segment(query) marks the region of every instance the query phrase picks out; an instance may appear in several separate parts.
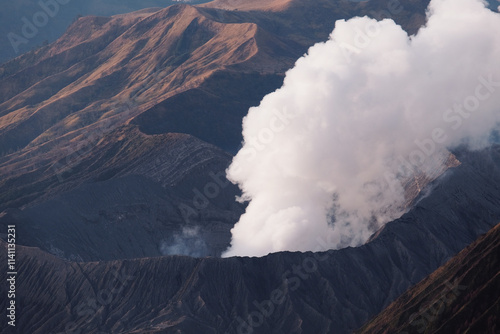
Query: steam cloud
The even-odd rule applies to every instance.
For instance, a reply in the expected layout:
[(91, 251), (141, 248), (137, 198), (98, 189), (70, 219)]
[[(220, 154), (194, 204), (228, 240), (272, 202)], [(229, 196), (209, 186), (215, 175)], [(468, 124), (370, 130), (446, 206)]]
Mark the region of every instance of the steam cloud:
[(160, 250), (163, 255), (184, 255), (194, 257), (202, 257), (207, 255), (208, 251), (207, 246), (200, 233), (198, 225), (195, 227), (185, 227), (179, 232), (174, 234), (170, 240), (165, 240), (161, 242), (160, 246)]
[(408, 176), (407, 170), (426, 173), (440, 167), (447, 154), (446, 149), (465, 144), (475, 149), (488, 145), (488, 137), (499, 123), (500, 85), (500, 15), (486, 8), (481, 0), (432, 0), (428, 8), (427, 23), (415, 36), (410, 36), (391, 20), (376, 21), (367, 17), (338, 21), (328, 41), (313, 46), (286, 75), (283, 87), (265, 97), (259, 107), (251, 108), (243, 123), (244, 144), (227, 171), (229, 179), (239, 185), (243, 192), (242, 200), (249, 202), (246, 212), (232, 230), (232, 244), (223, 256), (246, 255), (261, 256), (271, 252), (287, 250), (312, 251), (360, 244), (366, 241), (375, 229), (404, 213), (404, 190), (401, 184)]

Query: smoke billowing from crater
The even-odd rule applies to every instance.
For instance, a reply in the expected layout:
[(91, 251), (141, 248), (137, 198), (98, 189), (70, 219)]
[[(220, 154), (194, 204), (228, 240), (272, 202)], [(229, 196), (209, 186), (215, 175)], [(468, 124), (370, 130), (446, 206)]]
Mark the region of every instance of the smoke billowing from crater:
[(184, 255), (194, 257), (202, 257), (207, 256), (208, 252), (207, 246), (200, 232), (200, 228), (197, 226), (193, 227), (184, 227), (180, 232), (173, 234), (172, 238), (168, 240), (163, 240), (160, 245), (160, 250), (163, 255)]
[(437, 168), (441, 168), (448, 149), (464, 143), (476, 149), (488, 145), (488, 137), (500, 121), (500, 15), (487, 9), (480, 0), (432, 0), (429, 6), (427, 24), (414, 36), (410, 36), (391, 20), (376, 21), (366, 17), (338, 21), (328, 41), (312, 47), (287, 74), (282, 88), (264, 98), (259, 107), (251, 108), (243, 123), (244, 144), (228, 170), (228, 177), (243, 190), (243, 200), (250, 201), (246, 211), (233, 229), (231, 246), (223, 256), (244, 255), (259, 256), (282, 250), (318, 250), (359, 244), (367, 240), (373, 230), (404, 213), (405, 196), (402, 184), (410, 173), (430, 173)]

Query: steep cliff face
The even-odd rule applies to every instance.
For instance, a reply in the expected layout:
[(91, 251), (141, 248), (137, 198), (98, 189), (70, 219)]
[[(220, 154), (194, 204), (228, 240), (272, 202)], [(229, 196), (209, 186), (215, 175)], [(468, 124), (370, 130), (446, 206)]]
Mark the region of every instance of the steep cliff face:
[(357, 333), (497, 333), (499, 329), (500, 300), (496, 297), (500, 296), (500, 223), (494, 228), (414, 287), (407, 291), (361, 329)]
[[(279, 253), (260, 258), (193, 258), (176, 256), (105, 262), (80, 263), (66, 262), (37, 249), (18, 247), (19, 277), (19, 304), (24, 310), (19, 316), (19, 329), (23, 332), (42, 333), (78, 330), (88, 333), (108, 332), (125, 333), (303, 333), (347, 333), (359, 327), (412, 285), (418, 282), (500, 221), (500, 147), (480, 152), (456, 154), (463, 164), (450, 170), (430, 185), (434, 189), (427, 197), (419, 199), (414, 208), (400, 219), (388, 224), (364, 246), (320, 253)], [(1, 252), (1, 261), (5, 261), (6, 252)]]

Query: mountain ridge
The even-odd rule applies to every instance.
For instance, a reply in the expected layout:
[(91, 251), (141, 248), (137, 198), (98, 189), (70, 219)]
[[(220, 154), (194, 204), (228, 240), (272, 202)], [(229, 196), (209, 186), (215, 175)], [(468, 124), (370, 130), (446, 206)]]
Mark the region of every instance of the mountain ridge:
[[(0, 181), (0, 188), (10, 192), (7, 187), (25, 188), (34, 176), (55, 180), (54, 169), (60, 169), (61, 151), (70, 156), (90, 154), (80, 152), (79, 147), (89, 148), (115, 128), (129, 123), (137, 125), (145, 134), (187, 133), (232, 153), (236, 152), (241, 142), (241, 121), (249, 107), (257, 105), (263, 97), (281, 86), (285, 71), (313, 44), (326, 38), (333, 27), (335, 19), (380, 12), (389, 6), (383, 1), (372, 4), (324, 1), (317, 5), (298, 8), (290, 6), (274, 12), (263, 10), (224, 10), (217, 8), (217, 3), (204, 6), (181, 4), (158, 10), (147, 10), (105, 18), (101, 17), (80, 17), (59, 40), (45, 47), (21, 56), (0, 66), (0, 157), (0, 173), (10, 177)], [(405, 26), (405, 22), (420, 19), (426, 4), (417, 7), (409, 0), (395, 18)], [(13, 198), (2, 196), (0, 209), (7, 208), (6, 203), (28, 204), (30, 200), (18, 202)], [(30, 170), (31, 178), (22, 178), (21, 171)], [(184, 122), (183, 117), (193, 118), (191, 123)], [(37, 194), (27, 194), (26, 198), (36, 198)]]
[(437, 270), (399, 297), (385, 309), (355, 333), (390, 333), (394, 332), (403, 333), (463, 333), (467, 332), (482, 333), (497, 333), (499, 321), (498, 317), (500, 305), (498, 300), (492, 299), (499, 294), (498, 288), (500, 279), (500, 273), (498, 269), (500, 240), (500, 223), (466, 248)]
[[(319, 253), (281, 252), (260, 258), (236, 257), (226, 259), (173, 256), (104, 262), (73, 263), (52, 257), (19, 246), (18, 261), (30, 276), (20, 281), (18, 289), (20, 305), (26, 305), (26, 310), (20, 317), (21, 330), (36, 333), (64, 330), (65, 323), (90, 333), (101, 331), (118, 331), (124, 333), (173, 333), (177, 331), (227, 333), (257, 332), (262, 334), (278, 332), (295, 333), (347, 333), (356, 329), (389, 304), (407, 289), (443, 264), (479, 236), (485, 233), (500, 220), (498, 185), (500, 180), (500, 146), (478, 152), (454, 152), (463, 164), (451, 169), (431, 184), (432, 192), (401, 218), (388, 224), (376, 237), (363, 246)], [(130, 278), (119, 294), (114, 294), (110, 303), (102, 303), (88, 316), (80, 312), (88, 300), (97, 299), (99, 291), (106, 294), (106, 286), (113, 282), (113, 271)], [(57, 300), (48, 297), (45, 291), (57, 291)], [(274, 302), (280, 290), (283, 297)], [(40, 313), (47, 308), (53, 311)]]
[[(134, 0), (107, 0), (101, 1), (97, 0), (79, 1), (45, 0), (41, 1), (35, 0), (26, 0), (21, 2), (2, 2), (3, 9), (0, 13), (0, 19), (3, 24), (0, 28), (1, 44), (5, 46), (0, 51), (0, 64), (7, 62), (23, 54), (43, 47), (59, 38), (70, 25), (79, 17), (96, 15), (111, 16), (135, 11), (148, 10), (152, 8), (160, 8), (183, 2), (174, 0), (146, 0), (138, 2)], [(190, 4), (201, 3), (197, 0), (190, 0)]]
[[(10, 98), (0, 102), (0, 174), (0, 227), (15, 223), (19, 233), (18, 244), (20, 271), (19, 282), (19, 331), (34, 333), (59, 332), (77, 328), (86, 332), (161, 333), (196, 332), (207, 333), (252, 331), (260, 333), (312, 333), (351, 332), (499, 221), (500, 150), (498, 146), (478, 152), (456, 151), (447, 172), (436, 171), (436, 180), (424, 180), (430, 193), (420, 197), (419, 175), (407, 187), (412, 194), (408, 214), (380, 229), (365, 246), (318, 253), (283, 252), (260, 258), (217, 258), (230, 242), (230, 230), (244, 208), (233, 200), (240, 191), (222, 176), (241, 141), (241, 120), (249, 108), (258, 104), (263, 96), (282, 86), (283, 75), (312, 44), (327, 39), (337, 19), (347, 19), (358, 14), (382, 17), (388, 13), (411, 34), (424, 24), (427, 1), (401, 0), (402, 9), (389, 12), (389, 1), (380, 0), (358, 3), (326, 1), (319, 2), (275, 1), (270, 8), (257, 8), (262, 1), (242, 10), (226, 10), (216, 7), (237, 2), (218, 2), (202, 6), (181, 5), (105, 18), (80, 18), (60, 40), (0, 66), (0, 93)], [(190, 256), (169, 256), (185, 243), (197, 251), (182, 253)], [(266, 301), (273, 303), (273, 311), (261, 310)]]

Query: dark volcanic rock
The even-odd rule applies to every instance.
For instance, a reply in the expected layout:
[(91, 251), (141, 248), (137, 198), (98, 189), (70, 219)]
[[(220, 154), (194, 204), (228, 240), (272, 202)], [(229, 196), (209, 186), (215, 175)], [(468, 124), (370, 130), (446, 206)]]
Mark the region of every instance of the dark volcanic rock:
[[(93, 153), (82, 157), (78, 163), (64, 168), (58, 176), (62, 182), (57, 182), (35, 201), (22, 209), (8, 209), (0, 218), (0, 225), (17, 224), (19, 231), (18, 244), (40, 248), (63, 258), (82, 261), (106, 260), (158, 256), (174, 253), (198, 256), (219, 256), (229, 245), (231, 229), (243, 211), (243, 207), (233, 200), (240, 190), (225, 178), (225, 171), (232, 157), (219, 149), (190, 136), (177, 134), (154, 136), (147, 136), (127, 128), (115, 131), (96, 146)], [(32, 183), (31, 187), (43, 187), (43, 180)]]
[(417, 285), (406, 292), (356, 333), (444, 333), (489, 333), (494, 334), (500, 331), (500, 255), (500, 224), (464, 250)]
[[(188, 247), (180, 248), (179, 254), (199, 256), (220, 256), (221, 252), (228, 247), (230, 239), (230, 230), (239, 217), (236, 210), (224, 210), (211, 204), (199, 212), (188, 198), (181, 199), (150, 179), (140, 175), (132, 175), (95, 183), (85, 184), (71, 191), (39, 204), (22, 210), (9, 210), (0, 220), (1, 225), (14, 224), (18, 227), (19, 235), (18, 244), (38, 247), (63, 258), (78, 261), (90, 261), (159, 256), (169, 254), (168, 247), (177, 245), (180, 247), (191, 239), (199, 242), (197, 249)], [(170, 239), (177, 234), (182, 238), (176, 242)], [(193, 231), (191, 236), (187, 235), (183, 238), (183, 231)], [(191, 208), (194, 213), (186, 212), (185, 208)]]
[[(286, 333), (347, 333), (359, 327), (411, 286), (418, 282), (500, 221), (500, 146), (480, 152), (457, 154), (463, 164), (450, 170), (430, 185), (433, 189), (427, 197), (421, 198), (412, 210), (399, 219), (388, 224), (364, 246), (320, 253), (278, 253), (259, 258), (198, 259), (174, 256), (94, 263), (77, 263), (64, 261), (33, 248), (18, 247), (18, 300), (20, 309), (17, 329), (22, 333), (64, 332), (66, 326), (88, 333)], [(6, 252), (0, 252), (0, 261), (5, 262)], [(0, 279), (4, 280), (5, 272), (1, 272)], [(7, 307), (3, 299), (0, 307)]]
[[(220, 0), (199, 8), (183, 4), (158, 11), (134, 13), (110, 18), (80, 18), (59, 41), (0, 66), (0, 211), (0, 227), (2, 234), (9, 223), (17, 224), (17, 325), (13, 332), (20, 333), (303, 333), (345, 333), (354, 330), (500, 220), (500, 148), (458, 155), (461, 165), (448, 171), (430, 185), (430, 194), (418, 199), (408, 214), (384, 227), (365, 246), (321, 253), (280, 253), (261, 258), (199, 258), (159, 255), (188, 248), (192, 255), (220, 254), (229, 241), (229, 230), (243, 209), (233, 201), (238, 190), (217, 175), (225, 169), (232, 156), (189, 135), (163, 133), (181, 131), (198, 136), (228, 150), (235, 150), (239, 143), (238, 131), (244, 110), (279, 85), (283, 74), (313, 43), (327, 39), (336, 19), (368, 14), (376, 16), (388, 8), (390, 1), (378, 0), (357, 3), (329, 0), (282, 0), (246, 2), (235, 0)], [(402, 10), (393, 18), (412, 34), (424, 23), (424, 12), (428, 1), (404, 0)], [(188, 113), (197, 119), (188, 124), (181, 121)], [(74, 260), (115, 260), (108, 262), (70, 262)], [(0, 262), (6, 263), (6, 251), (1, 251)], [(0, 307), (5, 309), (8, 301), (2, 297)], [(6, 296), (5, 285), (0, 285), (0, 294)], [(5, 281), (6, 270), (1, 271), (0, 280)]]
[(241, 121), (248, 111), (249, 106), (257, 106), (263, 96), (281, 87), (284, 77), (280, 75), (260, 75), (256, 73), (236, 73), (222, 72), (214, 75), (209, 79), (200, 88), (192, 89), (174, 96), (146, 111), (133, 120), (133, 124), (138, 124), (141, 131), (148, 134), (157, 134), (173, 132), (189, 133), (205, 141), (222, 148), (231, 153), (236, 153), (239, 144), (242, 140), (241, 134), (242, 130)]

